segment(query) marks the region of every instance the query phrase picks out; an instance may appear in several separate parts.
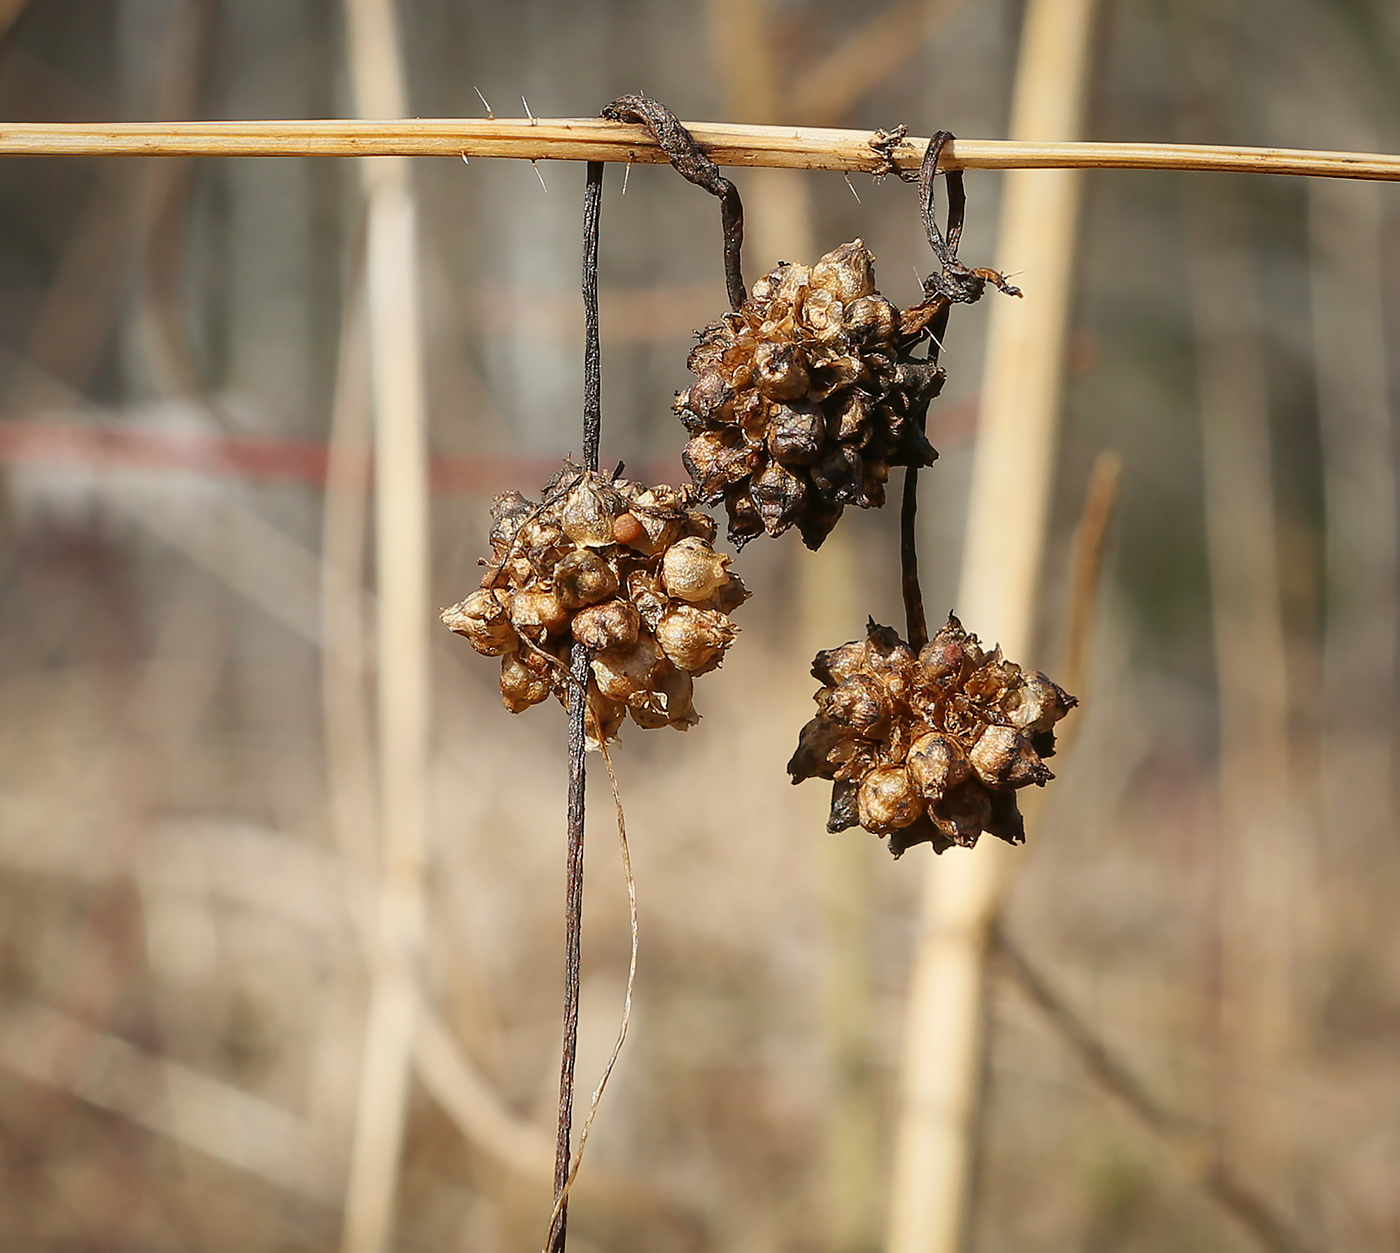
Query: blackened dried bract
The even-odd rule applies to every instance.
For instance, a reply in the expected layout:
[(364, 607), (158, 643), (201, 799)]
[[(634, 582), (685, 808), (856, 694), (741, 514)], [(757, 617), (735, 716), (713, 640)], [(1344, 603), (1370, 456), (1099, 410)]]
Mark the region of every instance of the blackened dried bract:
[(445, 624), (468, 639), (478, 653), (502, 658), (501, 691), (506, 708), (517, 713), (554, 693), (567, 705), (570, 643), (579, 642), (592, 652), (588, 694), (591, 740), (615, 738), (626, 713), (640, 726), (687, 729), (699, 719), (692, 702), (692, 679), (717, 667), (737, 633), (728, 616), (749, 596), (741, 581), (727, 571), (731, 559), (712, 550), (716, 524), (698, 507), (691, 487), (651, 486), (584, 470), (568, 462), (546, 487), (538, 505), (515, 491), (498, 496), (493, 504), (492, 555), (479, 590), (441, 613)]
[(902, 329), (900, 311), (875, 290), (873, 257), (859, 238), (828, 253), (813, 266), (784, 264), (757, 281), (742, 306), (704, 329), (688, 363), (697, 381), (676, 397), (675, 411), (691, 435), (682, 457), (704, 502), (724, 501), (729, 517), (729, 539), (740, 546), (763, 531), (775, 536), (796, 525), (809, 549), (818, 548), (848, 505), (880, 507), (891, 466), (928, 466), (938, 456), (923, 434), (924, 413), (945, 377), (935, 365), (910, 355), (927, 328)]
[(819, 714), (804, 727), (788, 769), (794, 783), (815, 777), (834, 781), (829, 831), (858, 825), (888, 839), (896, 857), (915, 844), (928, 841), (938, 853), (956, 844), (971, 848), (984, 830), (1013, 844), (1024, 842), (1024, 828), (1014, 792), (1053, 777), (1043, 759), (1054, 753), (1054, 725), (1078, 702), (1044, 675), (1004, 660), (999, 648), (987, 653), (953, 616), (917, 655), (892, 629), (870, 622), (866, 638), (817, 655), (812, 673), (824, 684), (815, 697)]

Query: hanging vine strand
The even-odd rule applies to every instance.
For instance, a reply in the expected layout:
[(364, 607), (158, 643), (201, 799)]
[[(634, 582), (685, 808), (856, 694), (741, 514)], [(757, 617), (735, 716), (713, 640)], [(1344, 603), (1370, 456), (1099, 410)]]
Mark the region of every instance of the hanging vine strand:
[[(570, 1177), (572, 1115), (579, 1011), (585, 815), (587, 694), (590, 671), (588, 648), (577, 640), (571, 647), (568, 716), (569, 779), (567, 829), (565, 994), (554, 1186), (555, 1210), (546, 1247), (549, 1253), (565, 1253), (568, 1202), (565, 1193)], [(583, 455), (586, 470), (598, 470), (601, 417), (601, 362), (598, 301), (598, 245), (604, 163), (588, 163), (584, 205), (582, 291), (585, 315), (583, 427)]]
[(727, 292), (733, 309), (739, 310), (747, 294), (742, 275), (741, 256), (744, 229), (742, 204), (736, 186), (720, 174), (715, 162), (707, 156), (684, 125), (665, 106), (654, 100), (638, 95), (626, 95), (606, 106), (601, 113), (605, 119), (642, 124), (677, 171), (690, 181), (720, 199)]
[[(941, 168), (942, 158), (956, 138), (948, 131), (939, 131), (929, 140), (918, 174), (921, 221), (940, 268), (923, 281), (925, 300), (901, 314), (901, 329), (904, 334), (926, 334), (929, 340), (928, 361), (936, 366), (952, 305), (978, 301), (989, 283), (1010, 296), (1022, 294), (993, 269), (967, 267), (957, 255), (965, 218), (966, 200), (963, 176), (960, 170)], [(928, 642), (927, 620), (919, 581), (916, 537), (918, 465), (906, 468), (901, 505), (901, 579), (908, 643), (917, 651)], [(946, 229), (939, 230), (935, 207), (935, 179), (941, 172), (945, 177), (949, 201)]]

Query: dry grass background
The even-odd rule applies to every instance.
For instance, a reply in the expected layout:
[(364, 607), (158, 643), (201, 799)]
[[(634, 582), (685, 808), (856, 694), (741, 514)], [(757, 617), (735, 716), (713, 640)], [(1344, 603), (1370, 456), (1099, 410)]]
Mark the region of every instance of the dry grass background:
[[(1097, 454), (1116, 449), (1124, 464), (1073, 742), (1033, 817), (1006, 927), (1166, 1103), (1206, 1127), (1238, 1169), (1319, 1249), (1400, 1251), (1400, 943), (1395, 808), (1396, 443), (1391, 398), (1400, 225), (1390, 188), (1104, 171), (1087, 178), (1069, 391), (1036, 665), (1062, 664), (1074, 526)], [(364, 863), (332, 838), (317, 644), (321, 492), (313, 485), (135, 466), (10, 460), (0, 515), (0, 1243), (5, 1249), (328, 1249), (338, 1240), (368, 989), (362, 934)], [(922, 850), (894, 864), (872, 838), (833, 861), (818, 787), (791, 789), (782, 769), (810, 703), (809, 653), (899, 612), (893, 516), (850, 517), (841, 598), (816, 625), (796, 544), (753, 544), (736, 565), (755, 592), (729, 662), (700, 685), (701, 724), (686, 735), (629, 733), (617, 755), (640, 891), (643, 952), (634, 1029), (600, 1118), (570, 1227), (577, 1250), (774, 1252), (876, 1248)], [(360, 218), (350, 163), (26, 161), (0, 165), (0, 375), (4, 420), (325, 440)], [(415, 1080), (403, 1156), (398, 1248), (514, 1252), (538, 1247), (549, 1190), (521, 1124), (548, 1129), (555, 1085), (562, 930), (563, 714), (549, 706), (512, 719), (499, 708), (493, 668), (451, 637), (434, 640), (427, 987), (455, 1041), (513, 1116), (470, 1137)], [(649, 0), (505, 5), (404, 3), (410, 109), (425, 116), (479, 113), (473, 84), (504, 114), (523, 93), (537, 115), (583, 113), (640, 86), (687, 116), (947, 128), (981, 138), (1004, 133), (1020, 8), (1007, 0), (897, 6), (909, 38), (881, 43), (849, 7), (819, 0), (686, 8)], [(418, 161), (431, 442), (438, 452), (552, 459), (578, 445), (578, 168), (520, 163)], [(1105, 6), (1090, 103), (1090, 136), (1395, 150), (1396, 19), (1383, 3), (1242, 0), (1201, 7), (1162, 2)], [(33, 0), (1, 8), (0, 115), (17, 118), (332, 116), (350, 112), (338, 6), (327, 0)], [(987, 1250), (1233, 1250), (1252, 1246), (1142, 1127), (1100, 1090), (1014, 985), (995, 977), (970, 1246)], [(624, 199), (610, 170), (603, 216), (605, 459), (674, 466), (670, 393), (683, 379), (688, 326), (723, 304), (713, 204), (665, 169), (636, 168)], [(931, 611), (952, 607), (971, 454), (965, 420), (979, 380), (984, 308), (954, 319), (939, 464), (926, 475), (923, 562)], [(626, 971), (626, 904), (601, 779), (593, 780), (579, 1081), (589, 1084), (611, 1045)], [(819, 249), (861, 233), (877, 252), (884, 291), (906, 300), (929, 265), (909, 187), (795, 173)], [(441, 492), (432, 498), (433, 601), (457, 599), (483, 550), (487, 497)], [(821, 57), (841, 46), (886, 58), (832, 117), (818, 115)], [(999, 176), (971, 175), (967, 259), (991, 260)], [(763, 57), (711, 33), (763, 18)], [(772, 261), (757, 220), (749, 272)], [(1223, 388), (1227, 428), (1200, 424)]]

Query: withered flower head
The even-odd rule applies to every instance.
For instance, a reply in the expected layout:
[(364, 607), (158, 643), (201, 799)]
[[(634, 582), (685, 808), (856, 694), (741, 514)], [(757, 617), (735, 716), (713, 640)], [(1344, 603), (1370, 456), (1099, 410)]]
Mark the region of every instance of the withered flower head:
[(626, 713), (640, 726), (687, 729), (699, 719), (692, 702), (692, 679), (718, 666), (737, 632), (727, 616), (749, 596), (740, 579), (728, 572), (730, 557), (714, 552), (715, 522), (697, 507), (693, 488), (651, 487), (585, 470), (568, 461), (546, 486), (538, 504), (513, 491), (493, 502), (492, 555), (479, 589), (441, 614), (443, 622), (485, 656), (502, 657), (501, 691), (505, 707), (515, 713), (544, 700), (552, 690), (567, 706), (569, 646), (577, 640), (591, 651), (589, 741), (615, 738)]
[(813, 266), (785, 263), (756, 281), (741, 308), (705, 328), (687, 363), (697, 381), (676, 396), (674, 409), (691, 435), (682, 457), (704, 503), (724, 502), (729, 515), (729, 540), (740, 546), (764, 531), (774, 537), (796, 524), (808, 548), (818, 549), (848, 504), (865, 508), (882, 506), (891, 465), (928, 466), (938, 455), (923, 435), (922, 422), (929, 400), (938, 393), (944, 377), (934, 364), (911, 357), (923, 330), (902, 331), (900, 312), (874, 288), (873, 257), (859, 238), (826, 254)]
[(835, 782), (828, 828), (834, 832), (856, 825), (886, 837), (896, 857), (915, 844), (928, 841), (938, 853), (955, 844), (971, 848), (984, 830), (1013, 844), (1024, 842), (1024, 826), (1016, 801), (1015, 790), (1031, 784), (1042, 785), (1053, 777), (1043, 760), (1054, 753), (1054, 725), (1078, 702), (1041, 673), (1025, 671), (1003, 658), (999, 648), (987, 653), (953, 616), (917, 656), (893, 629), (869, 622), (866, 638), (817, 655), (812, 674), (824, 684), (815, 696), (819, 714), (804, 727), (788, 769), (794, 784), (815, 776)]

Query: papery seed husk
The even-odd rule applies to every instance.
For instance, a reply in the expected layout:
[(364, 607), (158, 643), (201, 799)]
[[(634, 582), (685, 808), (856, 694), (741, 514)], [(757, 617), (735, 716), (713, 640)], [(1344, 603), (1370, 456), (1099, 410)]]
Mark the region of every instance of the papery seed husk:
[(605, 600), (617, 592), (619, 584), (614, 565), (590, 548), (567, 553), (555, 566), (552, 575), (555, 595), (566, 609), (576, 609)]
[(887, 725), (892, 711), (884, 688), (874, 676), (858, 673), (838, 687), (831, 689), (823, 701), (819, 701), (819, 708), (823, 715), (849, 728), (857, 734), (871, 739), (878, 738)]
[(940, 798), (947, 790), (963, 782), (971, 772), (971, 766), (958, 744), (948, 737), (934, 732), (928, 732), (913, 740), (908, 751), (906, 762), (911, 777), (922, 795), (933, 800)]
[(775, 460), (786, 466), (797, 466), (809, 463), (820, 454), (825, 438), (826, 417), (814, 406), (801, 404), (778, 406), (769, 417), (767, 436), (768, 451)]
[(1021, 686), (1009, 693), (1002, 706), (1012, 725), (1028, 733), (1047, 731), (1078, 702), (1040, 671), (1023, 672)]
[(865, 295), (844, 306), (844, 324), (847, 334), (858, 343), (873, 341), (887, 341), (893, 338), (898, 326), (899, 314), (892, 303), (879, 295)]
[(494, 589), (480, 589), (458, 604), (441, 611), (441, 619), (451, 630), (466, 637), (478, 653), (487, 656), (498, 656), (517, 648), (518, 638), (507, 613), (504, 593)]
[(805, 724), (800, 733), (798, 746), (789, 761), (786, 768), (794, 785), (809, 778), (834, 779), (838, 763), (830, 758), (832, 753), (848, 736), (846, 728), (823, 717), (815, 717)]
[(874, 833), (881, 834), (906, 826), (915, 821), (924, 811), (924, 800), (919, 794), (906, 770), (900, 767), (877, 767), (866, 775), (860, 784), (858, 795), (858, 808), (861, 825)]
[(812, 286), (824, 288), (843, 303), (850, 303), (875, 293), (873, 259), (862, 239), (858, 238), (827, 253), (812, 267), (810, 282)]
[(503, 656), (500, 684), (503, 703), (510, 712), (517, 713), (546, 699), (551, 689), (550, 679), (526, 667), (519, 653), (510, 653)]
[(859, 824), (858, 797), (859, 785), (853, 782), (838, 782), (833, 785), (831, 804), (827, 824), (827, 832), (834, 834)]
[(674, 604), (661, 618), (655, 632), (657, 641), (665, 655), (680, 669), (695, 675), (703, 674), (716, 667), (738, 632), (723, 613), (700, 608), (690, 604)]
[(630, 703), (653, 689), (664, 669), (669, 666), (655, 640), (644, 633), (631, 648), (600, 654), (592, 659), (591, 665), (600, 692), (608, 698)]
[(836, 339), (843, 334), (844, 307), (840, 299), (825, 289), (817, 288), (809, 292), (802, 304), (801, 319), (805, 327), (817, 340), (825, 342)]
[(710, 597), (694, 603), (703, 608), (716, 610), (726, 615), (731, 614), (745, 602), (751, 594), (738, 575), (730, 574), (727, 581), (718, 588)]
[(864, 641), (852, 641), (837, 648), (819, 652), (814, 659), (811, 673), (825, 685), (838, 686), (865, 665), (866, 649)]
[(587, 547), (600, 547), (614, 543), (613, 527), (615, 518), (622, 511), (621, 502), (616, 492), (605, 489), (594, 478), (584, 477), (569, 491), (560, 513), (562, 529), (575, 544)]
[(574, 615), (570, 625), (573, 638), (594, 652), (629, 648), (638, 641), (641, 625), (641, 616), (635, 605), (626, 600), (615, 598), (582, 609)]
[(808, 486), (805, 479), (774, 460), (752, 478), (750, 495), (768, 533), (775, 536), (790, 525), (802, 508), (807, 496)]
[(1042, 785), (1053, 776), (1026, 738), (1011, 727), (989, 726), (979, 738), (967, 756), (980, 779), (989, 785), (1017, 788), (1033, 784)]
[(715, 553), (706, 541), (698, 537), (687, 537), (668, 549), (662, 558), (662, 574), (664, 587), (669, 595), (688, 601), (702, 601), (713, 595), (729, 578), (727, 568), (731, 560), (727, 555)]
[(540, 590), (522, 590), (510, 595), (508, 610), (512, 625), (519, 634), (537, 642), (543, 641), (546, 636), (559, 634), (567, 627), (569, 616), (559, 598), (552, 592)]
[(765, 341), (758, 344), (754, 352), (754, 376), (761, 394), (770, 400), (785, 401), (800, 399), (808, 393), (809, 379), (806, 354), (794, 343)]

